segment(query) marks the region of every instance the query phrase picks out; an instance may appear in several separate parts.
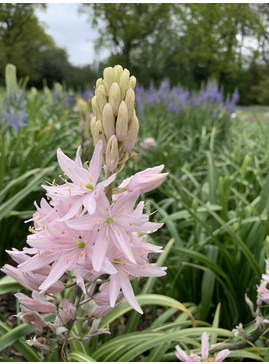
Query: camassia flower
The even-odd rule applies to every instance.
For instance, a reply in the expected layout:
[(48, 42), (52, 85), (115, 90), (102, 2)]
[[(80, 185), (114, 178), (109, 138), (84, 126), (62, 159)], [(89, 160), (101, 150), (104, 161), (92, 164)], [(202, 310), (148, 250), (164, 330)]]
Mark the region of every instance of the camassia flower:
[(231, 352), (227, 349), (223, 350), (218, 353), (215, 358), (213, 357), (209, 357), (209, 348), (208, 335), (205, 331), (202, 335), (201, 344), (201, 357), (196, 354), (190, 353), (192, 354), (188, 355), (181, 349), (179, 345), (176, 346), (176, 354), (177, 358), (183, 362), (210, 362), (208, 361), (215, 362), (222, 362), (230, 353)]
[(116, 178), (116, 174), (114, 174), (102, 182), (97, 183), (101, 171), (103, 150), (102, 141), (100, 140), (95, 147), (93, 155), (88, 168), (84, 168), (79, 155), (80, 147), (78, 147), (75, 162), (68, 157), (59, 148), (57, 151), (58, 162), (65, 175), (70, 178), (72, 182), (63, 179), (66, 183), (62, 185), (56, 185), (54, 180), (52, 186), (41, 185), (43, 188), (47, 190), (47, 195), (54, 200), (59, 200), (69, 204), (70, 208), (66, 214), (62, 218), (63, 221), (73, 217), (75, 215), (80, 211), (83, 205), (91, 215), (94, 213), (96, 208), (96, 193), (100, 190), (104, 190), (104, 188), (113, 182)]
[(88, 214), (76, 219), (73, 219), (66, 221), (66, 225), (73, 229), (80, 231), (90, 229), (97, 234), (93, 250), (92, 261), (93, 267), (97, 272), (100, 271), (109, 247), (116, 246), (126, 259), (135, 264), (136, 263), (131, 245), (130, 233), (135, 232), (149, 233), (155, 231), (160, 228), (163, 224), (153, 223), (148, 221), (149, 218), (147, 214), (138, 213), (133, 207), (138, 197), (139, 193), (128, 194), (111, 205), (104, 193), (101, 190), (98, 194), (98, 203), (95, 214), (90, 215)]

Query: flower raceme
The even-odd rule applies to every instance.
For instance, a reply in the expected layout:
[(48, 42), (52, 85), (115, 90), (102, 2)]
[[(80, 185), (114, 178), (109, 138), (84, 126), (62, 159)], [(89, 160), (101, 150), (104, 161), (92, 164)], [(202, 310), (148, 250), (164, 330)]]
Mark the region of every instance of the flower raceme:
[(140, 202), (135, 206), (140, 193), (144, 193), (158, 187), (167, 178), (167, 173), (161, 173), (163, 166), (154, 167), (138, 173), (122, 182), (122, 192), (114, 195), (111, 202), (106, 195), (106, 187), (112, 184), (116, 177), (116, 173), (101, 182), (98, 182), (102, 168), (103, 150), (102, 139), (96, 145), (89, 166), (83, 165), (79, 155), (80, 148), (78, 148), (75, 161), (66, 156), (59, 148), (57, 152), (58, 162), (67, 179), (60, 186), (53, 181), (51, 186), (43, 185), (46, 190), (49, 202), (42, 198), (40, 207), (35, 203), (36, 211), (30, 221), (35, 225), (29, 228), (31, 233), (27, 238), (28, 247), (21, 251), (13, 250), (8, 252), (18, 264), (17, 269), (6, 264), (2, 270), (17, 280), (28, 289), (32, 290), (33, 299), (19, 293), (18, 298), (22, 306), (33, 311), (47, 312), (55, 310), (55, 305), (44, 298), (44, 294), (50, 292), (58, 292), (64, 289), (64, 285), (61, 281), (63, 276), (71, 272), (74, 276), (76, 283), (87, 297), (87, 289), (88, 283), (101, 278), (105, 274), (110, 276), (106, 283), (106, 305), (114, 306), (122, 293), (132, 307), (142, 314), (141, 308), (135, 298), (130, 281), (142, 277), (154, 276), (159, 277), (165, 275), (165, 268), (161, 268), (149, 263), (148, 254), (152, 252), (161, 252), (161, 248), (148, 243), (146, 234), (151, 233), (159, 229), (163, 225), (149, 221), (149, 214), (143, 213), (144, 203)]

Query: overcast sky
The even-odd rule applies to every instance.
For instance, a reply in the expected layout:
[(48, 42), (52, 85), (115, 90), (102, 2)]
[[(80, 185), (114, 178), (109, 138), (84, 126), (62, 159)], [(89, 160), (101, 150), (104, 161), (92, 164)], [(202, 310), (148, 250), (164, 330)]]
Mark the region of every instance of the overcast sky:
[(74, 65), (82, 66), (91, 63), (96, 60), (100, 60), (104, 58), (109, 54), (107, 51), (102, 51), (99, 55), (95, 54), (94, 47), (94, 41), (98, 35), (98, 31), (92, 28), (90, 24), (87, 20), (87, 14), (78, 14), (78, 10), (79, 4), (75, 3), (64, 4), (62, 3), (49, 3), (46, 10), (42, 11), (37, 9), (36, 14), (41, 22), (45, 27), (46, 33), (53, 37), (58, 47), (65, 48), (69, 56), (69, 61)]

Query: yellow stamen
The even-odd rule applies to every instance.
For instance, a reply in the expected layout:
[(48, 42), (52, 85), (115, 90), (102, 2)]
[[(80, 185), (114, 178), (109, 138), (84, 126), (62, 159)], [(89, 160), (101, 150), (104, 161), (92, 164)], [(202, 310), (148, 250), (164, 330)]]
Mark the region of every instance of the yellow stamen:
[(66, 181), (68, 180), (64, 180), (67, 185), (68, 185), (70, 184)]
[(100, 228), (101, 222), (101, 218), (98, 225), (99, 225)]
[(46, 256), (44, 252), (43, 256), (46, 261)]
[(124, 260), (123, 265), (125, 266), (127, 264), (126, 260)]
[(132, 226), (133, 224), (131, 220), (129, 220), (129, 225)]
[(66, 175), (66, 173), (63, 173), (63, 175)]
[(42, 225), (42, 229), (45, 229), (45, 225), (43, 223)]
[(142, 256), (146, 255), (145, 254), (142, 248)]
[(80, 180), (80, 187), (82, 191), (82, 182)]
[(119, 211), (119, 214), (122, 210), (123, 212), (124, 207), (124, 205)]
[(117, 230), (118, 235), (120, 235), (120, 232), (118, 227)]
[(85, 161), (83, 165), (86, 166), (89, 162), (90, 161), (86, 161), (86, 163)]
[(68, 188), (69, 194), (69, 196), (71, 196), (71, 192), (70, 188)]
[(107, 206), (106, 211), (108, 211), (110, 206)]
[(70, 171), (76, 168), (74, 167), (68, 168)]
[(142, 236), (141, 235), (141, 232), (138, 232), (138, 237)]
[(60, 259), (56, 258), (56, 262), (60, 261), (58, 260)]
[(129, 271), (126, 277), (128, 279), (130, 274)]
[(34, 230), (32, 226), (29, 226), (28, 230), (30, 231), (28, 232), (34, 233)]
[(38, 248), (38, 254), (40, 257), (40, 250)]
[(68, 265), (68, 255), (66, 258), (66, 262)]
[(77, 241), (73, 236), (72, 239), (74, 242), (74, 243), (78, 243), (78, 239)]
[(61, 234), (65, 234), (65, 229), (62, 229)]
[(84, 251), (81, 251), (80, 255), (81, 257), (84, 253)]
[(50, 198), (50, 197), (48, 196), (46, 197), (49, 202)]
[(148, 216), (150, 216), (151, 212), (150, 213), (150, 209), (147, 213)]
[(52, 185), (55, 186), (55, 178), (52, 182)]
[(107, 243), (108, 241), (108, 235), (107, 233), (106, 237)]
[(136, 276), (139, 282), (140, 279), (140, 276), (139, 275)]
[(61, 175), (57, 176), (60, 178), (63, 176)]
[(146, 263), (142, 268), (142, 269), (146, 269), (147, 265)]
[(89, 177), (92, 182), (93, 180), (90, 175), (89, 173)]
[(41, 218), (39, 215), (37, 218), (38, 222)]
[(50, 244), (52, 250), (55, 250), (54, 246), (53, 248), (53, 243)]

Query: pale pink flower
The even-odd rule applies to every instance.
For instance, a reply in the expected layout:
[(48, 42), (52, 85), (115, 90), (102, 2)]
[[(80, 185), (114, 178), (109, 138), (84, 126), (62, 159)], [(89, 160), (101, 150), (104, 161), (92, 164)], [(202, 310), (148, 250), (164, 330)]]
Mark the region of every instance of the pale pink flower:
[(103, 151), (102, 143), (101, 139), (96, 145), (93, 155), (88, 168), (84, 168), (79, 155), (80, 147), (78, 147), (75, 162), (68, 157), (59, 149), (57, 150), (58, 162), (65, 175), (69, 177), (72, 182), (65, 181), (65, 185), (55, 185), (55, 183), (51, 186), (42, 185), (47, 191), (47, 195), (53, 199), (63, 201), (70, 205), (69, 211), (60, 220), (66, 220), (72, 217), (81, 211), (83, 205), (91, 215), (94, 213), (96, 208), (96, 193), (98, 190), (102, 190), (116, 179), (116, 174), (114, 174), (103, 182), (97, 183), (101, 171)]
[(258, 292), (257, 299), (257, 304), (260, 305), (264, 302), (268, 304), (269, 304), (269, 290), (267, 288), (267, 281), (263, 281), (263, 279), (258, 287), (257, 285), (257, 294)]
[(13, 315), (17, 317), (25, 323), (34, 327), (39, 330), (40, 330), (44, 327), (47, 326), (47, 323), (39, 313), (35, 311), (33, 311), (23, 306), (21, 306), (21, 313), (20, 311), (17, 315)]
[(68, 322), (74, 319), (77, 311), (76, 306), (72, 304), (66, 299), (64, 298), (62, 302), (62, 309), (59, 309), (59, 313), (56, 318), (55, 321), (62, 325), (64, 325)]
[(52, 312), (56, 310), (56, 307), (54, 303), (49, 302), (45, 299), (44, 295), (39, 294), (37, 291), (33, 290), (32, 294), (32, 298), (29, 297), (22, 293), (18, 293), (14, 295), (18, 298), (20, 304), (31, 310), (39, 312), (46, 313)]
[(126, 259), (136, 264), (134, 257), (130, 244), (131, 244), (130, 233), (135, 232), (144, 232), (146, 233), (155, 231), (160, 228), (163, 224), (148, 222), (148, 214), (137, 213), (133, 208), (138, 197), (138, 193), (129, 194), (118, 200), (114, 204), (110, 205), (108, 200), (104, 193), (101, 190), (98, 195), (98, 203), (95, 214), (89, 215), (85, 215), (79, 218), (67, 221), (66, 222), (67, 225), (72, 228), (81, 231), (88, 229), (98, 234), (93, 248), (92, 261), (93, 267), (97, 272), (101, 270), (108, 248), (111, 244), (117, 246), (118, 250), (122, 252)]
[(145, 138), (140, 144), (143, 149), (148, 151), (149, 150), (156, 145), (155, 139), (151, 137), (147, 137), (149, 138)]
[(207, 361), (222, 362), (230, 353), (231, 352), (227, 349), (223, 350), (218, 353), (215, 358), (208, 357), (209, 353), (209, 346), (208, 335), (205, 331), (202, 335), (201, 342), (201, 357), (197, 355), (192, 353), (188, 355), (181, 349), (179, 345), (176, 346), (176, 354), (177, 358), (183, 362), (203, 362)]
[[(1, 271), (15, 279), (18, 282), (23, 286), (28, 289), (32, 291), (33, 290), (38, 290), (40, 285), (44, 282), (47, 277), (47, 276), (31, 273), (33, 272), (23, 272), (18, 269), (6, 264), (6, 266), (5, 264), (1, 270)], [(51, 293), (53, 294), (61, 292), (64, 288), (65, 287), (63, 283), (59, 281), (57, 281), (47, 289), (47, 293)], [(49, 270), (47, 271), (50, 272), (51, 268), (52, 267), (48, 266)]]
[[(167, 177), (169, 173), (161, 173), (165, 165), (161, 165), (152, 168), (148, 168), (126, 179), (121, 183), (119, 187), (122, 188), (126, 187), (128, 192), (139, 191), (140, 194), (148, 192), (153, 190), (157, 188), (164, 182)], [(116, 195), (116, 198), (120, 198), (126, 194), (126, 192)]]

